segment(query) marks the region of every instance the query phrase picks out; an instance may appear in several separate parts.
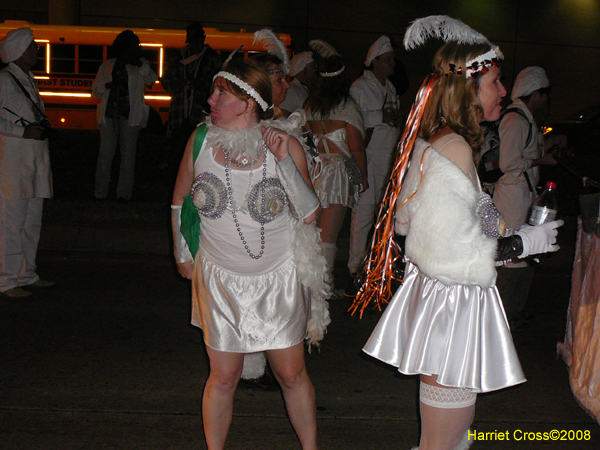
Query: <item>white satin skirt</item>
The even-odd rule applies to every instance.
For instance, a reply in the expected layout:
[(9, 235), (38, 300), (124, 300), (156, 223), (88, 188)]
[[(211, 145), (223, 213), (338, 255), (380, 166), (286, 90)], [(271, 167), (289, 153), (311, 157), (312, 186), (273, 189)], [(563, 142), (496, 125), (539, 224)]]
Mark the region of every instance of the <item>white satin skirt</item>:
[(249, 353), (275, 349), (289, 348), (303, 341), (306, 336), (307, 324), (310, 312), (310, 301), (298, 279), (296, 266), (291, 258), (275, 270), (259, 275), (239, 275), (218, 266), (199, 253), (194, 264), (194, 272), (192, 280), (192, 324), (202, 329), (206, 345), (213, 349), (226, 352)]
[(368, 354), (397, 368), (402, 373), (408, 375), (422, 374), (438, 376), (437, 382), (443, 386), (466, 388), (479, 392), (493, 391), (526, 381), (515, 349), (497, 287), (488, 288), (472, 285), (446, 285), (420, 272), (417, 266), (408, 261), (403, 283), (390, 302), (363, 350)]
[(351, 184), (345, 166), (342, 154), (328, 154), (320, 153), (321, 165), (315, 168), (321, 172), (315, 176), (311, 175), (314, 188), (319, 197), (322, 208), (327, 208), (333, 204), (337, 204), (352, 208), (358, 203), (359, 195), (359, 187)]

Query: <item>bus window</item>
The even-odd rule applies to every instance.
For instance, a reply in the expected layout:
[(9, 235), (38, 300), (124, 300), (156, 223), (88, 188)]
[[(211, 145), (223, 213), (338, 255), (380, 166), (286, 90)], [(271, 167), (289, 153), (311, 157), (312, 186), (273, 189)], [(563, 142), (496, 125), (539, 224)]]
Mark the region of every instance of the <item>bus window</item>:
[(83, 74), (96, 75), (103, 61), (103, 57), (104, 53), (103, 46), (97, 45), (79, 45), (79, 74)]
[(75, 45), (71, 44), (51, 44), (51, 54), (50, 73), (69, 74), (76, 74), (75, 65)]
[(160, 47), (147, 47), (142, 44), (142, 49), (141, 51), (142, 57), (148, 60), (153, 71), (158, 75), (160, 74), (159, 67), (160, 51)]
[(42, 43), (38, 43), (39, 47), (37, 58), (37, 62), (31, 70), (34, 73), (41, 73), (46, 74), (46, 54), (47, 46)]

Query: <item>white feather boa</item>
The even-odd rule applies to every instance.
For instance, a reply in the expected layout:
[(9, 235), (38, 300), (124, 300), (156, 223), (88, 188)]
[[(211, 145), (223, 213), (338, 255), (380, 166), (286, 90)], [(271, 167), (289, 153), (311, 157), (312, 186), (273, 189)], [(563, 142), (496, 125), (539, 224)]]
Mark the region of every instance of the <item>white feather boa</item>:
[[(471, 179), (456, 165), (433, 149), (427, 142), (418, 138), (413, 151), (411, 164), (398, 201), (398, 206), (415, 191), (416, 193), (411, 199), (397, 210), (395, 228), (397, 233), (407, 235), (406, 244), (406, 256), (424, 273), (448, 285), (460, 284), (490, 287), (494, 285), (496, 276), (495, 261), (497, 241), (485, 235), (475, 210), (479, 196), (479, 192)], [(423, 161), (423, 178), (421, 182), (420, 160), (426, 149)]]

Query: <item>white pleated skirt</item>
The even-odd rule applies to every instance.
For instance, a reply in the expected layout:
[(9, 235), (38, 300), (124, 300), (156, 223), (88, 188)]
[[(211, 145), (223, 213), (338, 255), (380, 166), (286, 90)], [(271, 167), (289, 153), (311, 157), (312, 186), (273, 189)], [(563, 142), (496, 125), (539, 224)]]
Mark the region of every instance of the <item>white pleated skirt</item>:
[(437, 382), (443, 386), (466, 388), (479, 392), (489, 392), (521, 383), (526, 381), (515, 349), (497, 287), (488, 288), (472, 285), (446, 285), (423, 274), (416, 265), (408, 261), (403, 283), (386, 309), (364, 348), (366, 353), (384, 362), (397, 367), (400, 372), (407, 375), (421, 374), (438, 376)]
[(311, 177), (315, 191), (319, 197), (322, 208), (327, 208), (333, 204), (337, 204), (352, 208), (358, 203), (359, 195), (359, 187), (351, 184), (345, 166), (342, 154), (325, 154), (321, 153), (319, 156), (321, 160), (321, 165), (315, 168), (321, 172), (315, 176), (311, 173)]
[(302, 342), (305, 337), (310, 311), (310, 301), (298, 279), (296, 266), (291, 258), (279, 267), (267, 273), (256, 275), (239, 275), (218, 266), (204, 256), (199, 254), (194, 265), (192, 305), (192, 324), (202, 329), (205, 343), (209, 347), (219, 351), (240, 353), (250, 353), (268, 350), (288, 348)]

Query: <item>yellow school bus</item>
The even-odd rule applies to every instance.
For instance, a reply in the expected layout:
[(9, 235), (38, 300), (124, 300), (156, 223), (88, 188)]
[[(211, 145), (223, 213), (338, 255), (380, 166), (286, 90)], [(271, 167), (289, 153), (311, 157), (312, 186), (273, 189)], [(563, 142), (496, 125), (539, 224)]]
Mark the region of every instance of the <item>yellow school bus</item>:
[[(70, 129), (97, 129), (95, 109), (98, 101), (91, 96), (91, 87), (99, 67), (107, 58), (108, 50), (116, 36), (126, 28), (79, 26), (38, 25), (24, 21), (7, 20), (0, 24), (0, 40), (11, 30), (27, 27), (32, 29), (35, 41), (39, 44), (38, 62), (32, 70), (36, 79), (51, 123), (55, 128)], [(162, 76), (171, 53), (185, 46), (186, 34), (185, 30), (129, 28), (138, 36), (141, 42), (143, 57), (147, 59), (158, 76)], [(235, 56), (247, 58), (250, 53), (264, 51), (263, 46), (253, 44), (253, 33), (244, 32), (224, 32), (214, 28), (205, 28), (206, 43), (221, 54), (223, 61), (234, 50), (243, 44), (243, 49)], [(159, 129), (166, 122), (171, 98), (157, 81), (153, 86), (147, 88), (145, 98), (151, 109), (148, 128)], [(286, 34), (277, 34), (287, 47), (291, 47), (291, 36)]]

